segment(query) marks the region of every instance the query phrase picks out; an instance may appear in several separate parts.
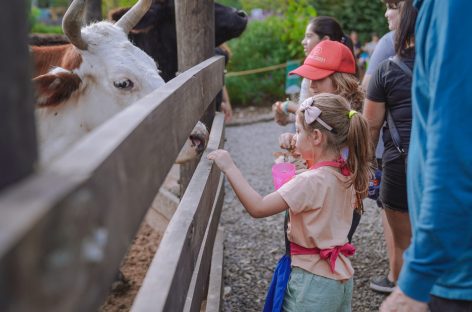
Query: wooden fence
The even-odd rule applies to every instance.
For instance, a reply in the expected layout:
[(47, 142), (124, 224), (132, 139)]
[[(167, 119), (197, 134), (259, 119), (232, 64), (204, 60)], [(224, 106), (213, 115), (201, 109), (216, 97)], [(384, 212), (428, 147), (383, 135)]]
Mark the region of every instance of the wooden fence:
[[(119, 268), (120, 263), (146, 212), (184, 142), (195, 124), (222, 87), (224, 63), (222, 57), (213, 57), (188, 70), (164, 86), (131, 106), (93, 132), (45, 170), (2, 192), (0, 198), (0, 311), (92, 311), (97, 309), (107, 294)], [(223, 116), (217, 113), (212, 126), (208, 148), (204, 154), (174, 216), (165, 233), (133, 308), (137, 311), (182, 311), (189, 291), (191, 295), (189, 310), (198, 310), (206, 295), (207, 283), (211, 256), (223, 199), (222, 174), (205, 157), (207, 151), (221, 147), (223, 140)]]

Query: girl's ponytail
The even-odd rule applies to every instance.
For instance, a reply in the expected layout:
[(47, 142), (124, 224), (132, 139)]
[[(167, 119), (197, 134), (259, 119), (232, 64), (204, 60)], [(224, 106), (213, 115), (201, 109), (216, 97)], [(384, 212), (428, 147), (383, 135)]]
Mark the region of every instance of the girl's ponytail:
[(356, 191), (360, 198), (365, 198), (367, 195), (369, 181), (372, 175), (372, 165), (371, 161), (373, 158), (372, 152), (373, 150), (371, 140), (370, 141), (369, 128), (367, 122), (364, 117), (355, 111), (351, 111), (347, 114), (350, 121), (346, 141), (349, 152), (347, 163), (352, 175), (352, 182)]

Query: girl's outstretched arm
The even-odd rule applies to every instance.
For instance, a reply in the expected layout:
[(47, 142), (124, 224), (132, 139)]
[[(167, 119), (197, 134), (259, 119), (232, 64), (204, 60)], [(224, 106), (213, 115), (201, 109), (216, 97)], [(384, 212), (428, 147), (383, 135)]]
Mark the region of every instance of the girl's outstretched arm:
[(276, 191), (263, 197), (259, 194), (251, 187), (238, 168), (237, 168), (228, 152), (224, 150), (217, 150), (208, 154), (208, 160), (214, 160), (216, 164), (225, 174), (239, 199), (250, 215), (255, 218), (260, 218), (273, 215), (283, 211), (289, 208), (287, 204), (280, 195)]

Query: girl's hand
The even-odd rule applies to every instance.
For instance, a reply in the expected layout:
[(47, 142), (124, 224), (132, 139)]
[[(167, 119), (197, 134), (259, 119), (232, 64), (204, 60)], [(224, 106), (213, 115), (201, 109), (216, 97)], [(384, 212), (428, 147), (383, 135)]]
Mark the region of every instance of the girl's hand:
[(279, 144), (281, 148), (289, 150), (294, 150), (296, 145), (295, 136), (293, 133), (284, 133), (279, 136)]
[(232, 167), (236, 166), (235, 165), (232, 159), (230, 153), (225, 150), (220, 149), (212, 152), (208, 154), (207, 158), (210, 160), (214, 160), (216, 165), (220, 168), (221, 171), (226, 172)]
[(274, 119), (279, 125), (283, 126), (289, 123), (290, 121), (289, 116), (290, 115), (284, 112), (283, 111), (281, 107), (282, 103), (283, 102), (276, 101), (272, 106), (272, 110), (274, 114)]

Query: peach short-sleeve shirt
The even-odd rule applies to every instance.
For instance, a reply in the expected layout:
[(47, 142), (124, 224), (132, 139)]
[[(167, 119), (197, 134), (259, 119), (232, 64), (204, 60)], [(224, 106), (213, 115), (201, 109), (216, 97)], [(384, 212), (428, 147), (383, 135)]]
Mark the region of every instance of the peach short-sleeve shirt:
[[(355, 206), (355, 192), (353, 186), (347, 186), (348, 177), (342, 175), (337, 168), (325, 166), (299, 174), (280, 188), (278, 192), (289, 206), (290, 221), (287, 232), (289, 240), (303, 247), (325, 249), (343, 245), (348, 242), (347, 237), (352, 224), (353, 210)], [(328, 261), (321, 259), (319, 255), (292, 255), (292, 266), (299, 267), (314, 274), (337, 280), (343, 280), (351, 278), (354, 272), (350, 260), (340, 253), (335, 263), (335, 272), (332, 274)]]

